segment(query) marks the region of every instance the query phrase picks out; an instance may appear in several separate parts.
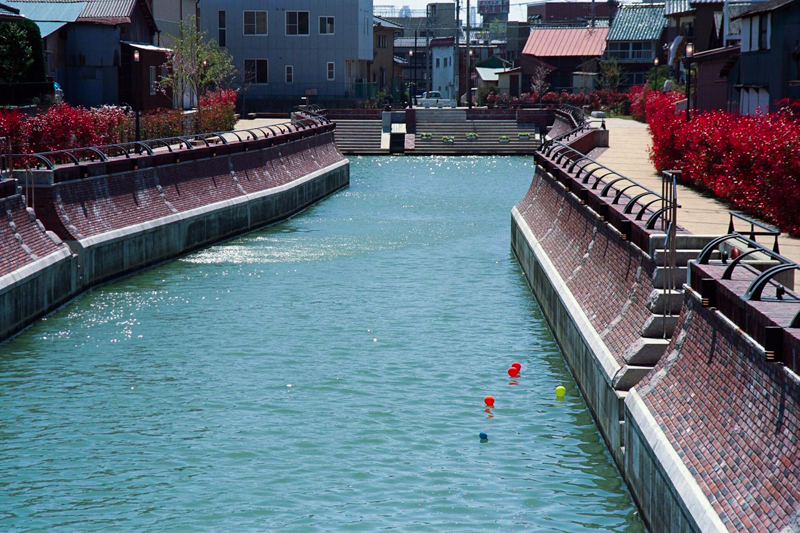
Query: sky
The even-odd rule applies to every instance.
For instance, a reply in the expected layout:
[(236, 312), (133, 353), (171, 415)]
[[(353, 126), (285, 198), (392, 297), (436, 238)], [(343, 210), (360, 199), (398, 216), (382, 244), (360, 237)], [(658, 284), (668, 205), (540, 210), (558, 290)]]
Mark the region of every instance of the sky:
[[(398, 10), (404, 6), (408, 6), (413, 10), (425, 10), (428, 3), (435, 1), (442, 1), (446, 2), (448, 0), (373, 0), (373, 6), (384, 6), (393, 5)], [(522, 21), (526, 19), (526, 6), (528, 1), (524, 2), (521, 0), (511, 0), (511, 11), (509, 19)], [(462, 17), (465, 21), (465, 12), (466, 0), (461, 0)], [(477, 6), (477, 0), (470, 0), (470, 6)], [(528, 0), (532, 3), (536, 0)]]

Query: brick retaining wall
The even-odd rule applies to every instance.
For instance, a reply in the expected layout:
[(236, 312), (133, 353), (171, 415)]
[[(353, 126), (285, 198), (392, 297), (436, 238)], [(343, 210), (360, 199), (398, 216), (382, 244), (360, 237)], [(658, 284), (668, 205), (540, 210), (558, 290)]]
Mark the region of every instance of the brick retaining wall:
[(97, 284), (290, 216), (349, 183), (349, 163), (334, 146), (332, 125), (322, 125), (263, 139), (174, 151), (65, 166), (48, 171), (35, 171), (32, 196), (42, 224), (54, 233), (49, 238), (38, 221), (27, 213), (20, 195), (0, 200), (0, 206), (9, 222), (0, 226), (0, 243), (4, 251), (0, 281), (0, 341), (86, 289)]

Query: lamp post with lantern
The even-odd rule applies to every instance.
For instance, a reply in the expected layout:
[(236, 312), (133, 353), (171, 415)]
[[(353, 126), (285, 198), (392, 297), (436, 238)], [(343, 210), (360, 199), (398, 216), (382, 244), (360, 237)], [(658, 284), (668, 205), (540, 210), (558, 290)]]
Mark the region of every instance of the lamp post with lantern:
[(135, 115), (135, 141), (139, 142), (141, 140), (140, 129), (140, 114), (141, 104), (140, 100), (141, 96), (141, 92), (139, 71), (140, 53), (138, 49), (134, 49), (133, 54), (134, 68), (134, 85), (133, 89), (134, 93), (133, 98), (135, 107), (134, 111)]
[(694, 44), (690, 42), (686, 44), (684, 67), (686, 71), (686, 122), (690, 121), (690, 101), (691, 93), (690, 95), (691, 85), (691, 65), (694, 49)]
[(659, 89), (659, 61), (658, 57), (655, 57), (653, 61), (654, 69), (654, 89)]

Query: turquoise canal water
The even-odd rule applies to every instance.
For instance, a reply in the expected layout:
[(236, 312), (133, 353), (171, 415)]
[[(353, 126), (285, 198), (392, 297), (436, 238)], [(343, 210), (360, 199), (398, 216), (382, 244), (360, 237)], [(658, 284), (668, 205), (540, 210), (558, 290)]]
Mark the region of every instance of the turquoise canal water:
[[(532, 176), (531, 159), (479, 157), (352, 158), (352, 185), (288, 221), (196, 253), (96, 289), (0, 347), (0, 529), (86, 531), (308, 531), (397, 529), (404, 531), (549, 531), (642, 530), (630, 497), (607, 452), (510, 249), (510, 209), (523, 197)], [(522, 363), (522, 376), (511, 381), (506, 370), (515, 359)], [(555, 401), (554, 388), (562, 383), (568, 391), (565, 401)], [(489, 393), (496, 398), (495, 408), (487, 411), (483, 399)]]

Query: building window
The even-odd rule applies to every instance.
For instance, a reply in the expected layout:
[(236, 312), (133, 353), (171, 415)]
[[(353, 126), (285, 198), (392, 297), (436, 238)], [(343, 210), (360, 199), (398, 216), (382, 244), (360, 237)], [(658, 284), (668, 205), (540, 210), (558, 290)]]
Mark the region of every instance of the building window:
[(436, 63), (435, 67), (438, 68), (440, 68), (440, 58), (436, 58)]
[(328, 62), (327, 65), (327, 81), (331, 81), (335, 80), (335, 63), (333, 62)]
[(255, 84), (265, 84), (269, 82), (268, 71), (268, 59), (244, 59), (244, 77), (247, 82)]
[(268, 35), (267, 24), (267, 11), (243, 11), (243, 21), (244, 35)]
[(155, 95), (157, 88), (157, 81), (156, 66), (150, 66), (149, 69), (150, 85), (149, 83), (150, 89), (150, 95)]
[(319, 31), (320, 35), (334, 35), (334, 17), (328, 17), (324, 16), (319, 18)]
[(287, 84), (289, 84), (293, 83), (293, 66), (291, 65), (286, 65), (285, 68), (285, 80)]
[(377, 35), (376, 38), (376, 47), (379, 48), (387, 48), (388, 46), (388, 39), (386, 35)]
[(770, 48), (769, 45), (768, 33), (769, 25), (769, 14), (762, 14), (759, 18), (759, 29), (758, 46), (759, 50), (767, 50)]
[(653, 56), (652, 42), (608, 42), (608, 55), (619, 60), (652, 60)]
[(759, 23), (759, 17), (750, 17), (750, 44), (749, 51), (754, 51), (758, 50)]
[(226, 13), (223, 9), (218, 12), (218, 43), (220, 47), (227, 47), (226, 30)]
[(309, 12), (305, 11), (286, 11), (286, 36), (305, 36), (309, 35)]

